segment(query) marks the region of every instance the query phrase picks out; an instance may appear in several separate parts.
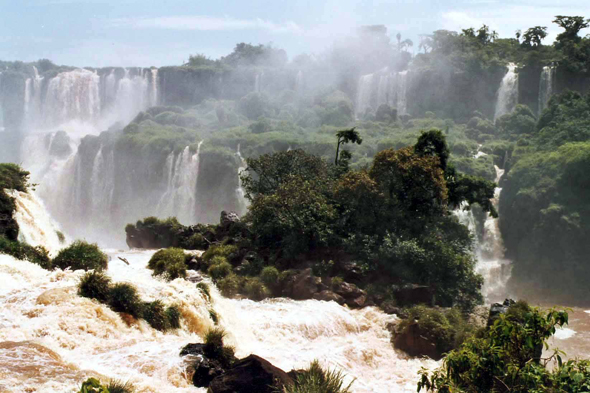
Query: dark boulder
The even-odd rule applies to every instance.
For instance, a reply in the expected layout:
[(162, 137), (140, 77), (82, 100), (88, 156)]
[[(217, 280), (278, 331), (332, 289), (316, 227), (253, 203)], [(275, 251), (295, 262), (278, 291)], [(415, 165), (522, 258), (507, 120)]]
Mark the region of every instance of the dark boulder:
[(226, 371), (223, 375), (215, 377), (209, 386), (209, 393), (272, 393), (286, 384), (292, 384), (293, 380), (286, 372), (274, 366), (266, 360), (256, 355), (251, 355), (236, 362), (232, 368)]
[(355, 285), (347, 282), (343, 282), (333, 291), (344, 299), (344, 303), (350, 307), (355, 308), (359, 308), (364, 306), (367, 300), (367, 295), (365, 291), (359, 288)]
[(316, 293), (313, 295), (313, 299), (325, 301), (334, 301), (339, 304), (341, 305), (345, 303), (345, 301), (343, 297), (329, 290), (323, 290), (323, 291)]
[(412, 323), (400, 331), (396, 330), (394, 332), (393, 343), (395, 348), (401, 350), (414, 357), (421, 356), (427, 356), (435, 360), (440, 360), (443, 354), (438, 351), (435, 343), (426, 338), (419, 326), (418, 323)]
[(509, 308), (517, 303), (511, 299), (505, 299), (504, 303), (495, 303), (490, 306), (489, 314), (487, 323), (487, 327), (492, 326), (496, 319), (502, 314), (506, 314)]
[(288, 278), (284, 284), (283, 289), (283, 295), (298, 300), (305, 300), (313, 298), (314, 294), (318, 292), (319, 286), (321, 282), (321, 278), (313, 276), (312, 269), (308, 268)]
[(227, 228), (236, 223), (239, 223), (240, 221), (239, 215), (237, 213), (233, 212), (222, 211), (221, 213), (220, 222), (220, 226), (227, 229)]
[(205, 354), (205, 344), (188, 344), (180, 351), (180, 356), (191, 356), (195, 358), (189, 367), (189, 372), (192, 371), (193, 377), (193, 384), (197, 387), (208, 387), (213, 379), (224, 374), (227, 370), (219, 360), (208, 358)]

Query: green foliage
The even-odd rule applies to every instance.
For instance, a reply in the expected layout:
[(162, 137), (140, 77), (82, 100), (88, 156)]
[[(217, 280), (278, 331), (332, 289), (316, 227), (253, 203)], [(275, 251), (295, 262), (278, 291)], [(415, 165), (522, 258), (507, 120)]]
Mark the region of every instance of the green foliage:
[(504, 115), (497, 120), (496, 124), (500, 128), (501, 132), (508, 136), (520, 134), (533, 134), (536, 129), (536, 118), (532, 111), (525, 105), (518, 104), (515, 108), (514, 111), (509, 114)]
[(222, 295), (226, 297), (230, 298), (234, 296), (239, 292), (241, 285), (241, 281), (240, 277), (234, 274), (230, 274), (225, 277), (221, 279), (216, 283)]
[(279, 280), (280, 274), (277, 268), (273, 266), (268, 266), (264, 268), (263, 268), (260, 274), (260, 278), (262, 282), (265, 285), (269, 288), (273, 288), (278, 284)]
[(207, 272), (213, 280), (217, 281), (226, 277), (233, 272), (232, 266), (222, 257), (216, 256), (218, 257), (213, 258)]
[(172, 305), (167, 307), (165, 311), (168, 322), (171, 329), (179, 329), (180, 327), (180, 323), (181, 313), (179, 307), (176, 305)]
[(212, 358), (216, 358), (222, 355), (222, 350), (224, 345), (223, 341), (227, 334), (225, 330), (219, 327), (215, 327), (207, 330), (204, 337), (204, 349), (205, 355)]
[(111, 279), (102, 272), (93, 271), (91, 272), (87, 272), (82, 278), (79, 284), (78, 293), (81, 296), (97, 300), (103, 303), (108, 303), (110, 299), (109, 299), (111, 287)]
[(39, 265), (45, 269), (52, 269), (52, 262), (46, 249), (41, 246), (33, 247), (25, 243), (10, 240), (0, 234), (0, 253), (11, 255), (16, 259), (25, 260)]
[(234, 245), (224, 244), (216, 244), (208, 248), (202, 255), (202, 259), (209, 264), (213, 263), (213, 258), (217, 257), (221, 257), (227, 260), (232, 261), (239, 256), (239, 252), (238, 248)]
[(80, 390), (79, 393), (110, 393), (107, 387), (101, 385), (100, 381), (94, 378), (90, 378), (83, 382)]
[(150, 325), (154, 329), (165, 332), (171, 328), (170, 320), (169, 320), (167, 311), (164, 305), (160, 300), (156, 300), (156, 301), (145, 303), (142, 308), (142, 318), (146, 320)]
[(109, 297), (109, 304), (114, 311), (119, 312), (123, 312), (131, 315), (136, 318), (141, 318), (143, 310), (143, 305), (135, 287), (130, 284), (124, 283), (118, 283), (111, 286)]
[(298, 374), (296, 379), (293, 384), (282, 387), (282, 393), (314, 393), (318, 392), (327, 393), (350, 393), (352, 392), (351, 388), (354, 381), (349, 383), (347, 386), (344, 381), (345, 376), (341, 371), (331, 370), (324, 370), (320, 365), (318, 361), (314, 360), (307, 369)]
[(219, 322), (219, 316), (217, 312), (213, 309), (212, 308), (208, 310), (209, 314), (211, 319), (214, 323), (216, 326)]
[(129, 382), (124, 383), (120, 381), (116, 380), (111, 380), (106, 386), (102, 385), (98, 379), (94, 378), (90, 378), (83, 382), (79, 393), (134, 393), (135, 389), (133, 385)]
[(108, 256), (101, 251), (97, 244), (91, 244), (81, 240), (77, 240), (67, 247), (61, 250), (53, 260), (53, 267), (63, 269), (70, 268), (73, 270), (77, 270), (81, 269), (86, 271), (90, 270), (101, 271), (107, 268), (108, 264)]
[[(571, 376), (576, 380), (575, 373), (576, 368), (587, 363), (568, 362), (565, 369), (561, 360), (560, 351), (556, 350), (551, 358), (545, 360), (557, 359), (558, 365), (556, 370), (550, 372), (540, 360), (541, 350), (547, 339), (555, 333), (556, 329), (568, 323), (568, 314), (564, 311), (549, 310), (546, 315), (537, 309), (529, 309), (528, 312), (500, 315), (493, 324), (481, 337), (472, 337), (462, 344), (460, 348), (450, 352), (445, 359), (442, 367), (431, 374), (424, 369), (418, 387), (419, 391), (423, 389), (439, 392), (463, 391), (468, 392), (500, 391), (523, 392), (555, 392), (559, 391), (574, 392), (576, 384), (572, 385), (564, 390), (556, 389), (565, 387), (563, 382)], [(588, 381), (588, 377), (582, 374), (576, 378), (578, 384), (583, 380)]]
[(133, 393), (135, 392), (135, 388), (133, 384), (129, 382), (124, 382), (117, 380), (111, 380), (107, 386), (108, 392), (111, 393)]
[(449, 309), (437, 309), (420, 305), (410, 308), (407, 313), (409, 316), (400, 323), (399, 327), (402, 332), (412, 324), (417, 323), (419, 328), (420, 334), (436, 345), (436, 348), (439, 353), (446, 353), (462, 344), (468, 337), (474, 333), (475, 327), (466, 321), (460, 310), (455, 308)]
[(269, 291), (262, 282), (260, 278), (257, 277), (253, 278), (249, 278), (245, 280), (244, 287), (244, 292), (248, 298), (255, 300), (263, 300), (269, 296)]
[(26, 192), (29, 185), (29, 173), (17, 165), (9, 164), (0, 164), (0, 238), (4, 236), (9, 240), (16, 241), (18, 237), (19, 228), (17, 222), (13, 218), (13, 213), (17, 209), (13, 198), (6, 194), (5, 189)]
[(167, 248), (156, 252), (151, 258), (148, 263), (148, 268), (152, 270), (155, 276), (163, 276), (169, 281), (179, 278), (186, 278), (186, 272), (185, 255), (183, 250), (178, 248)]
[(211, 301), (211, 297), (210, 290), (209, 286), (205, 283), (201, 282), (198, 282), (196, 286), (206, 298), (208, 300), (206, 301)]

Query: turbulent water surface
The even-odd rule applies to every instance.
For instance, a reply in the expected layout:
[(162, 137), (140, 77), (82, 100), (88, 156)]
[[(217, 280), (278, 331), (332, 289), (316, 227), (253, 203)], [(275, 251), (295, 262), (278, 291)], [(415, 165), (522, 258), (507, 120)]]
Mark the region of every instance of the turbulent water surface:
[[(283, 369), (303, 368), (316, 358), (326, 366), (343, 370), (354, 383), (354, 392), (415, 392), (418, 371), (423, 367), (436, 367), (437, 362), (407, 358), (393, 349), (386, 325), (397, 318), (371, 307), (360, 310), (350, 310), (333, 302), (275, 299), (259, 302), (223, 298), (212, 285), (212, 304), (206, 300), (193, 282), (182, 279), (166, 282), (152, 276), (146, 265), (154, 251), (133, 251), (106, 250), (110, 259), (107, 273), (114, 282), (129, 282), (136, 286), (142, 299), (148, 301), (159, 299), (168, 304), (179, 304), (183, 316), (181, 329), (164, 334), (153, 329), (144, 321), (128, 321), (101, 303), (77, 296), (77, 285), (84, 271), (47, 271), (31, 263), (0, 254), (0, 349), (0, 391), (15, 392), (74, 392), (86, 377), (95, 376), (103, 379), (112, 378), (133, 382), (141, 392), (174, 392), (205, 391), (192, 386), (185, 372), (186, 363), (178, 355), (181, 348), (189, 342), (201, 342), (201, 335), (213, 325), (208, 309), (213, 308), (219, 313), (222, 325), (229, 333), (227, 341), (236, 347), (239, 358), (255, 352)], [(17, 218), (22, 231), (33, 244), (49, 244), (56, 229), (37, 197), (16, 193), (18, 209)], [(48, 221), (41, 224), (25, 215), (25, 210)], [(118, 258), (127, 259), (129, 266)]]

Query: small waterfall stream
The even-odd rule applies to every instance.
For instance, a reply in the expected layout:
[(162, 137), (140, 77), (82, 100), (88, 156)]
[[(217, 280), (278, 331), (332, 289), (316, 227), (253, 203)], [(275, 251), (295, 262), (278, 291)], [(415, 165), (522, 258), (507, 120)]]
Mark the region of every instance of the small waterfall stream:
[(546, 107), (553, 93), (556, 68), (552, 66), (545, 66), (542, 71), (540, 79), (539, 92), (538, 107), (538, 111), (539, 117)]
[(503, 115), (511, 113), (514, 109), (518, 102), (518, 75), (516, 72), (517, 65), (511, 62), (508, 66), (508, 70), (502, 80), (497, 93), (497, 100), (494, 118), (494, 122)]

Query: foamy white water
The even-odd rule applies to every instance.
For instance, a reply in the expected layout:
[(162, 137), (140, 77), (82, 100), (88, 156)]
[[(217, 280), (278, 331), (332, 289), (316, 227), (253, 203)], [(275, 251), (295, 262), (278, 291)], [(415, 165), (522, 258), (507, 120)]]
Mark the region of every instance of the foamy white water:
[[(208, 312), (209, 306), (193, 283), (179, 279), (170, 283), (154, 278), (145, 266), (154, 251), (134, 251), (120, 252), (112, 250), (107, 274), (116, 282), (124, 281), (134, 283), (144, 301), (160, 299), (167, 304), (179, 304), (183, 314), (182, 329), (164, 334), (153, 329), (144, 321), (128, 327), (120, 316), (103, 304), (77, 296), (77, 284), (83, 272), (60, 271), (48, 272), (33, 264), (0, 254), (0, 281), (10, 283), (0, 289), (0, 378), (7, 391), (21, 391), (35, 387), (37, 392), (73, 392), (88, 375), (134, 382), (141, 392), (177, 392), (200, 391), (190, 384), (183, 372), (185, 365), (177, 353), (189, 342), (201, 342), (200, 335), (212, 324)], [(228, 342), (236, 345), (238, 356), (242, 357), (254, 352), (286, 370), (304, 367), (317, 358), (326, 366), (342, 369), (350, 378), (356, 378), (354, 392), (415, 392), (417, 373), (422, 366), (437, 367), (437, 362), (414, 359), (408, 360), (393, 350), (385, 324), (396, 319), (372, 308), (354, 311), (330, 302), (277, 299), (260, 302), (225, 299), (212, 287), (213, 306), (220, 315), (222, 324), (229, 332)], [(31, 368), (43, 368), (45, 376), (31, 379)], [(118, 260), (118, 255), (130, 261), (129, 266)]]
[(15, 199), (16, 209), (14, 217), (19, 224), (19, 240), (27, 243), (33, 246), (44, 246), (53, 256), (62, 246), (58, 236), (59, 226), (49, 215), (43, 203), (31, 189), (28, 193), (21, 192), (14, 190), (7, 190), (8, 194)]

